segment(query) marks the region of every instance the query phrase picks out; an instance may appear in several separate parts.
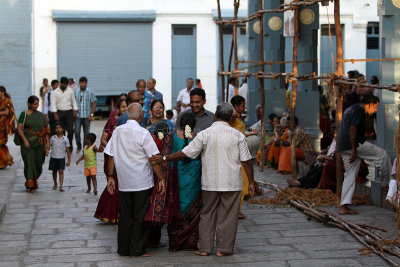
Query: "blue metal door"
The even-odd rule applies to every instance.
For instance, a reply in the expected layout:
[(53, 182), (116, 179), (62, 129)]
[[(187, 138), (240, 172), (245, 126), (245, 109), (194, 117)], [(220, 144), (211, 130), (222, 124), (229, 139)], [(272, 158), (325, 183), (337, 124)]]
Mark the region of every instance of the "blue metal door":
[[(238, 60), (248, 60), (248, 47), (246, 31), (246, 24), (238, 24), (237, 34), (238, 56)], [(228, 71), (230, 53), (232, 40), (233, 30), (233, 25), (227, 25), (223, 27), (224, 57), (224, 71)], [(219, 104), (222, 98), (221, 93), (221, 77), (218, 77), (217, 88), (218, 88), (217, 93), (217, 98)], [(234, 56), (232, 56), (231, 70), (234, 70)], [(238, 68), (242, 68), (248, 65), (246, 63), (240, 63)], [(218, 64), (217, 69), (220, 70), (219, 60), (220, 60), (218, 56)], [(219, 54), (219, 41), (218, 43), (217, 50), (217, 54)], [(226, 87), (227, 81), (225, 77), (225, 85)], [(240, 82), (239, 86), (241, 84), (241, 80)], [(216, 37), (219, 38), (219, 36)]]
[[(336, 39), (335, 30), (333, 25), (331, 25), (331, 31), (332, 45), (331, 47), (331, 42), (329, 34), (329, 26), (327, 25), (321, 25), (321, 34), (320, 55), (320, 74), (329, 73), (333, 73), (336, 68)], [(332, 50), (333, 52), (333, 58), (334, 62), (333, 65), (334, 69), (332, 71)]]
[[(366, 58), (369, 59), (376, 58), (380, 58), (379, 43), (379, 23), (377, 22), (375, 23), (368, 23), (367, 32), (367, 51)], [(377, 76), (379, 79), (379, 61), (376, 61), (372, 62), (366, 62), (366, 78), (369, 82), (373, 75)]]
[(172, 28), (172, 105), (175, 106), (176, 104), (179, 91), (186, 87), (186, 79), (190, 77), (191, 78), (196, 79), (196, 26), (192, 25), (173, 25)]

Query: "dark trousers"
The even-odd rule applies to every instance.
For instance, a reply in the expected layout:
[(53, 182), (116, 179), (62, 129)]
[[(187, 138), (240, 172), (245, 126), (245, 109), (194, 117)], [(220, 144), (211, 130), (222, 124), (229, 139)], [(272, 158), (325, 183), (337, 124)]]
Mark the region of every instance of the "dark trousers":
[(84, 145), (86, 145), (85, 142), (85, 137), (90, 131), (90, 121), (86, 118), (77, 118), (75, 122), (75, 136), (77, 148), (79, 150), (83, 149), (82, 148), (81, 137), (80, 135), (81, 131), (81, 127), (83, 127), (83, 134)]
[(298, 180), (301, 184), (300, 188), (313, 188), (317, 187), (321, 179), (324, 167), (324, 165), (320, 164), (322, 165), (312, 165), (310, 169), (306, 175), (298, 179)]
[(148, 209), (152, 188), (151, 189), (134, 192), (125, 192), (119, 191), (120, 203), (118, 231), (118, 254), (125, 256), (140, 256), (147, 253), (146, 249), (148, 244), (149, 227), (143, 222)]
[(57, 113), (59, 117), (59, 121), (63, 124), (64, 128), (67, 132), (67, 137), (69, 141), (70, 145), (70, 150), (73, 151), (73, 145), (72, 140), (73, 142), (74, 127), (74, 123), (73, 110), (65, 110), (67, 111), (58, 110)]
[(51, 136), (55, 134), (55, 125), (54, 127), (55, 123), (54, 114), (53, 112), (48, 112), (48, 117), (49, 125), (51, 133)]

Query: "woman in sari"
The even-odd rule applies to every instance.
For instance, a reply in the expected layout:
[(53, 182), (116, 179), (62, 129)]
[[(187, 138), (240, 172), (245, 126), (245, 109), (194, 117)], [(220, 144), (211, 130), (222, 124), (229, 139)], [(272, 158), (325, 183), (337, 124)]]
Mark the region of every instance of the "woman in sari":
[[(118, 180), (116, 175), (114, 175), (115, 185), (116, 189), (113, 195), (110, 194), (106, 187), (100, 197), (96, 211), (94, 217), (104, 222), (113, 224), (118, 223), (119, 202), (118, 187)], [(111, 116), (105, 125), (101, 139), (101, 147), (106, 147), (109, 140), (110, 140), (114, 130), (116, 126), (117, 117), (123, 114), (127, 111), (127, 106), (126, 99), (120, 99), (117, 104), (118, 116)], [(108, 168), (109, 156), (104, 153), (104, 172), (106, 175), (109, 173)]]
[(288, 129), (287, 118), (283, 117), (280, 124), (276, 124), (274, 128), (274, 135), (273, 142), (268, 152), (267, 161), (267, 163), (268, 167), (275, 168), (277, 169), (279, 164), (279, 159), (282, 148), (282, 143), (287, 141), (288, 139)]
[[(173, 193), (175, 198), (170, 205), (170, 214), (171, 222), (168, 226), (169, 246), (169, 251), (188, 250), (197, 250), (197, 245), (199, 237), (199, 223), (202, 206), (201, 197), (201, 160), (198, 158), (194, 160), (190, 159), (179, 161), (173, 163), (173, 170), (169, 171), (177, 178), (177, 184)], [(196, 123), (196, 117), (191, 113), (185, 113), (180, 120), (180, 130), (175, 131), (173, 135), (172, 153), (182, 150), (186, 146), (195, 138), (194, 128)]]
[[(246, 110), (246, 104), (245, 100), (242, 96), (236, 95), (231, 99), (231, 103), (234, 109), (234, 113), (231, 121), (230, 126), (241, 132), (245, 137), (258, 134), (258, 130), (256, 130), (256, 129), (249, 133), (245, 133), (245, 128), (246, 128), (244, 123), (240, 118), (241, 114)], [(248, 217), (242, 213), (241, 207), (245, 196), (248, 195), (248, 187), (249, 183), (248, 178), (243, 166), (242, 165), (241, 170), (243, 178), (243, 188), (241, 198), (239, 214), (239, 219), (244, 219)]]
[(35, 96), (30, 96), (28, 99), (28, 110), (22, 112), (19, 117), (17, 131), (22, 141), (21, 148), (21, 154), (24, 164), (24, 173), (26, 180), (25, 186), (30, 193), (34, 192), (39, 187), (37, 182), (42, 172), (42, 166), (49, 151), (49, 138), (50, 132), (47, 121), (43, 113), (37, 111), (39, 104), (39, 99)]
[(13, 157), (9, 153), (8, 146), (7, 148), (8, 135), (15, 133), (15, 114), (13, 105), (10, 97), (6, 91), (6, 89), (4, 86), (0, 86), (0, 169), (4, 169), (8, 166), (13, 166)]
[(152, 116), (144, 120), (142, 124), (150, 133), (154, 133), (156, 125), (161, 122), (168, 124), (170, 133), (174, 130), (174, 126), (170, 120), (165, 119), (164, 115), (165, 107), (163, 101), (159, 100), (156, 100), (152, 102), (150, 107)]

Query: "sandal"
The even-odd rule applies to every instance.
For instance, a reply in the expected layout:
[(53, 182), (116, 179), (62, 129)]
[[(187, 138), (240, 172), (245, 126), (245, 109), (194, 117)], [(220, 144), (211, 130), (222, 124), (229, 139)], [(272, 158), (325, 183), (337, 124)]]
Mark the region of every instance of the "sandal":
[(64, 189), (62, 188), (59, 189), (60, 192), (64, 192)]

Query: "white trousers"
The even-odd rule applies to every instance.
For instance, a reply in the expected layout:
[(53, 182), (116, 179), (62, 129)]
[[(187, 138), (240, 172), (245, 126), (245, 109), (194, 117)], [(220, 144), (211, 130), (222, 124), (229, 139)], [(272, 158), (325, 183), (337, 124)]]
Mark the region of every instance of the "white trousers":
[(392, 179), (389, 184), (389, 187), (388, 192), (386, 198), (386, 200), (392, 204), (393, 206), (396, 201), (396, 198), (399, 205), (400, 200), (398, 194), (397, 180), (393, 179)]
[(362, 159), (374, 162), (375, 166), (378, 170), (380, 180), (383, 186), (387, 185), (390, 179), (391, 167), (391, 163), (390, 158), (386, 151), (379, 147), (367, 141), (361, 144), (357, 147), (357, 156), (356, 160), (349, 164), (349, 159), (350, 159), (352, 150), (341, 151), (341, 154), (343, 159), (345, 171), (344, 178), (341, 195), (341, 205), (351, 204), (355, 188), (355, 182), (357, 174), (359, 170), (360, 164)]

